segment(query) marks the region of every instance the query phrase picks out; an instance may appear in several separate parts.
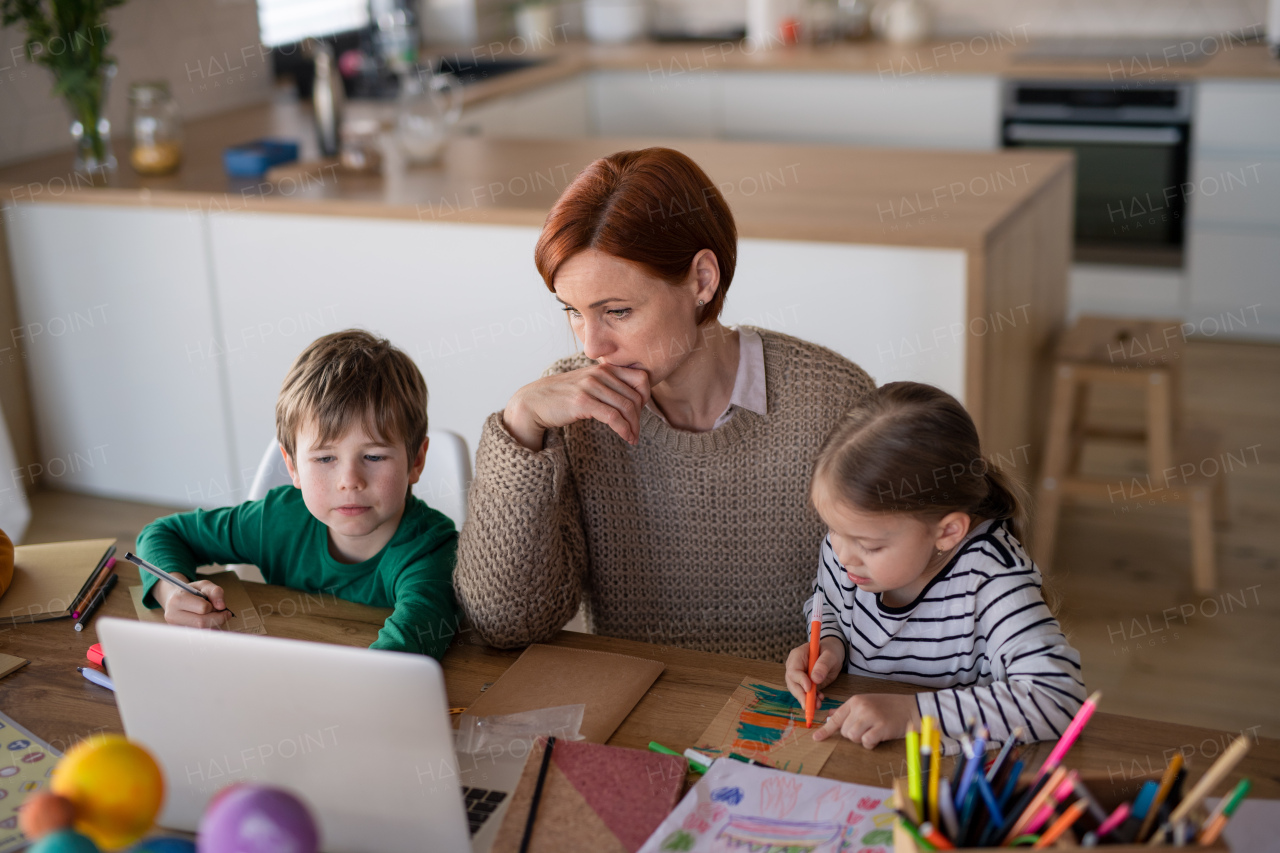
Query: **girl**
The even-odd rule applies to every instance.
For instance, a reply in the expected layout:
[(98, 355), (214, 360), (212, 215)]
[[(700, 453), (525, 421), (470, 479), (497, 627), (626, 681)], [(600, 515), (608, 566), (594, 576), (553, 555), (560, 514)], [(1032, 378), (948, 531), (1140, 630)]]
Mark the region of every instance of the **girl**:
[[(869, 749), (882, 741), (904, 737), (907, 727), (929, 714), (939, 720), (944, 737), (957, 738), (972, 717), (989, 729), (991, 741), (1003, 741), (1019, 726), (1027, 741), (1058, 738), (1086, 696), (1078, 653), (1071, 648), (1042, 597), (1040, 574), (1018, 539), (1023, 512), (1016, 486), (982, 456), (975, 426), (962, 405), (944, 391), (921, 383), (895, 382), (880, 388), (868, 405), (850, 413), (827, 438), (815, 462), (810, 495), (827, 529), (814, 591), (822, 594), (821, 652), (812, 674), (820, 689), (842, 672), (917, 684), (931, 689), (914, 695), (866, 694), (855, 696), (833, 712), (813, 738), (821, 741), (838, 731)], [(807, 643), (791, 650), (785, 671), (788, 687), (801, 702), (810, 685)], [(810, 622), (811, 600), (805, 607), (805, 624)]]

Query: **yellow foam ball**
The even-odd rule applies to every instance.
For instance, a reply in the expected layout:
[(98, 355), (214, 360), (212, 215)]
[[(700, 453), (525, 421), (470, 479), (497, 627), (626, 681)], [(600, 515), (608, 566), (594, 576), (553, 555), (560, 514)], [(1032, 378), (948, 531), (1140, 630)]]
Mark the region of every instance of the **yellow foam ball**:
[(75, 829), (91, 839), (103, 850), (110, 851), (121, 849), (137, 841), (151, 828), (163, 802), (164, 784), (160, 768), (147, 751), (120, 735), (99, 735), (82, 741), (68, 751), (55, 768), (50, 787), (52, 791), (72, 801), (76, 809)]

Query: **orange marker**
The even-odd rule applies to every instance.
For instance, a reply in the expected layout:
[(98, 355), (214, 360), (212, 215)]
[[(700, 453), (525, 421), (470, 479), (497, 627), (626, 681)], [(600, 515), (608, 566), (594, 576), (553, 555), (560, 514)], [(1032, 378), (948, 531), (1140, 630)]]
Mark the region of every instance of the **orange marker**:
[(810, 630), (809, 659), (809, 674), (811, 681), (811, 686), (806, 695), (805, 706), (806, 727), (811, 729), (816, 711), (818, 687), (813, 678), (813, 670), (820, 654), (820, 638), (822, 622), (822, 594), (820, 590), (814, 594)]

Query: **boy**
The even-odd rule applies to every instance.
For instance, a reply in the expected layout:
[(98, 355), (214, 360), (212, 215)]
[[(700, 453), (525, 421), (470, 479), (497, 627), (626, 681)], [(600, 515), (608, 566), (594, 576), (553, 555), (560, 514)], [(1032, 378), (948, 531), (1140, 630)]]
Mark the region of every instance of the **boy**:
[(316, 339), (295, 361), (285, 379), (276, 404), (276, 432), (293, 485), (274, 488), (262, 499), (227, 508), (170, 515), (147, 526), (138, 537), (138, 553), (159, 567), (190, 582), (210, 597), (212, 604), (153, 577), (144, 577), (144, 604), (163, 608), (168, 623), (208, 628), (227, 622), (222, 590), (210, 581), (196, 579), (195, 568), (205, 564), (247, 563), (259, 566), (267, 582), (311, 592), (323, 591), (360, 604), (394, 608), (371, 647), (442, 656), (455, 632), (457, 608), (452, 585), (457, 536), (453, 521), (410, 494), (423, 469), (427, 450), (427, 389), (422, 376), (409, 357), (386, 341), (361, 330), (346, 330)]

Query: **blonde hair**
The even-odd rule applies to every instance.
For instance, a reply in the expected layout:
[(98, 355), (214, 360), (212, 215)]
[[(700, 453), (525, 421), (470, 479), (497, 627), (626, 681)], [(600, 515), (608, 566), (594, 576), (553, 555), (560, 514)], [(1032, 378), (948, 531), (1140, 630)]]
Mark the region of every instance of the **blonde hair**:
[(410, 466), (426, 436), (428, 426), (426, 382), (409, 356), (386, 340), (359, 329), (349, 329), (321, 337), (309, 345), (296, 359), (284, 379), (276, 405), (276, 430), (279, 443), (291, 459), (296, 459), (296, 437), (303, 424), (315, 420), (321, 443), (334, 442), (359, 422), (372, 434), (389, 443), (401, 442), (407, 450)]

